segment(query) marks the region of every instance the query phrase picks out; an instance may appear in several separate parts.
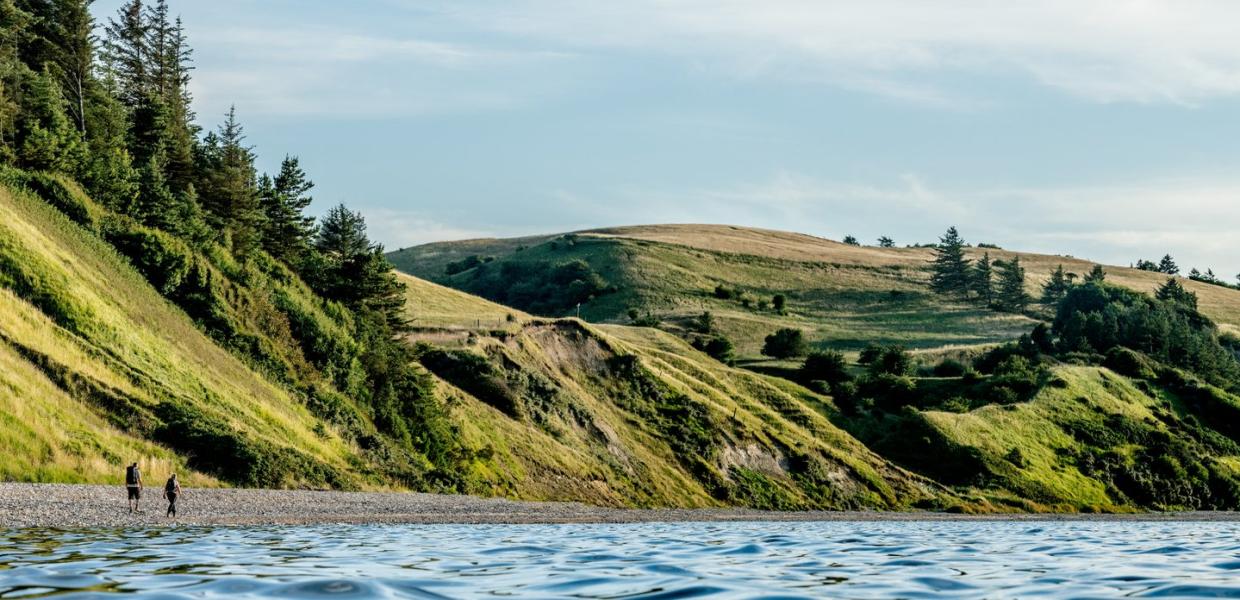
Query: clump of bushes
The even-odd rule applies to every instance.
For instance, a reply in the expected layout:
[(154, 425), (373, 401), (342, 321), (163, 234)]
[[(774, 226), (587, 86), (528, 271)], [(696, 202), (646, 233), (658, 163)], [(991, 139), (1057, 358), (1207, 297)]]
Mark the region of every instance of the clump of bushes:
[(761, 351), (763, 355), (778, 359), (786, 359), (805, 355), (808, 350), (808, 345), (801, 330), (793, 328), (782, 328), (766, 337)]
[(496, 268), (494, 263), (484, 263), (474, 268), (474, 277), (464, 285), (466, 291), (537, 314), (559, 316), (568, 313), (579, 303), (585, 303), (601, 295), (615, 292), (616, 288), (611, 285), (584, 260), (575, 259), (566, 262), (552, 263), (545, 261), (503, 261)]
[(486, 263), (493, 261), (495, 257), (489, 256), (484, 257), (477, 255), (470, 255), (463, 259), (457, 261), (449, 262), (445, 267), (445, 275), (449, 276), (464, 272)]

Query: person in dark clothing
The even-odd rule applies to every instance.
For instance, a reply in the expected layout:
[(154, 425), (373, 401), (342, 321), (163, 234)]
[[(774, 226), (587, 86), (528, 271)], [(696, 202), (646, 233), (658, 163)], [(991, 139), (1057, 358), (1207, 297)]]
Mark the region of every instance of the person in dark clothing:
[(140, 512), (139, 503), (143, 486), (141, 473), (137, 461), (126, 468), (126, 473), (125, 482), (128, 494), (129, 513)]
[(163, 494), (169, 503), (166, 517), (176, 517), (176, 502), (181, 492), (177, 476), (174, 472), (165, 484)]

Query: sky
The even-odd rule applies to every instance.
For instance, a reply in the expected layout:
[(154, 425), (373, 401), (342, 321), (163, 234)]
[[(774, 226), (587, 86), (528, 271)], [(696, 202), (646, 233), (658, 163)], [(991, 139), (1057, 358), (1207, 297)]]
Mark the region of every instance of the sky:
[[(315, 213), (342, 202), (365, 215), (373, 238), (393, 249), (440, 240), (547, 233), (621, 224), (722, 223), (790, 230), (836, 239), (852, 234), (867, 244), (886, 234), (900, 244), (934, 241), (948, 226), (957, 225), (966, 240), (1125, 265), (1171, 252), (1183, 268), (1208, 268), (1232, 281), (1240, 268), (1240, 78), (1240, 2), (1125, 0), (955, 1), (703, 0), (169, 0), (184, 19), (196, 66), (191, 87), (201, 126), (215, 128), (233, 103), (265, 170), (274, 171), (285, 154), (297, 155), (315, 183)], [(114, 14), (121, 0), (97, 0), (94, 10), (101, 24)]]

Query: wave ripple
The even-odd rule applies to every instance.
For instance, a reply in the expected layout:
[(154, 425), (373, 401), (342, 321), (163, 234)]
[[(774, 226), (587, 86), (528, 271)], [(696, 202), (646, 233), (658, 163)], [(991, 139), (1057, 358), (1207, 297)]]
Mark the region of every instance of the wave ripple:
[(434, 525), (238, 527), (123, 530), (0, 530), (0, 598), (99, 598), (123, 594), (134, 599), (217, 598), (479, 598), (483, 597), (673, 599), (722, 598), (978, 598), (1011, 597), (1075, 598), (1138, 597), (1175, 598), (1240, 598), (1240, 522), (1053, 521), (1039, 526), (1004, 521), (799, 522), (795, 523), (673, 523), (617, 525)]

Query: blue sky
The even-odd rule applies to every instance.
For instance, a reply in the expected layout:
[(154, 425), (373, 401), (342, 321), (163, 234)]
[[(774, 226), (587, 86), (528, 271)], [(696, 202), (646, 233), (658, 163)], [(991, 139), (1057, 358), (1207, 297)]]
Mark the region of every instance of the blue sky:
[[(447, 239), (540, 233), (609, 225), (673, 222), (729, 223), (799, 231), (837, 239), (851, 233), (866, 242), (887, 234), (901, 244), (932, 241), (949, 225), (957, 225), (968, 240), (1123, 264), (1172, 252), (1183, 267), (1211, 268), (1231, 280), (1240, 269), (1240, 50), (1239, 3), (1147, 0), (1014, 2), (641, 0), (598, 2), (578, 0), (170, 0), (185, 20), (197, 67), (193, 86), (200, 123), (213, 128), (233, 102), (267, 170), (286, 153), (297, 154), (317, 184), (315, 212), (342, 201), (366, 214), (373, 236), (391, 248)], [(99, 0), (94, 8), (101, 22), (114, 13), (120, 0)]]

